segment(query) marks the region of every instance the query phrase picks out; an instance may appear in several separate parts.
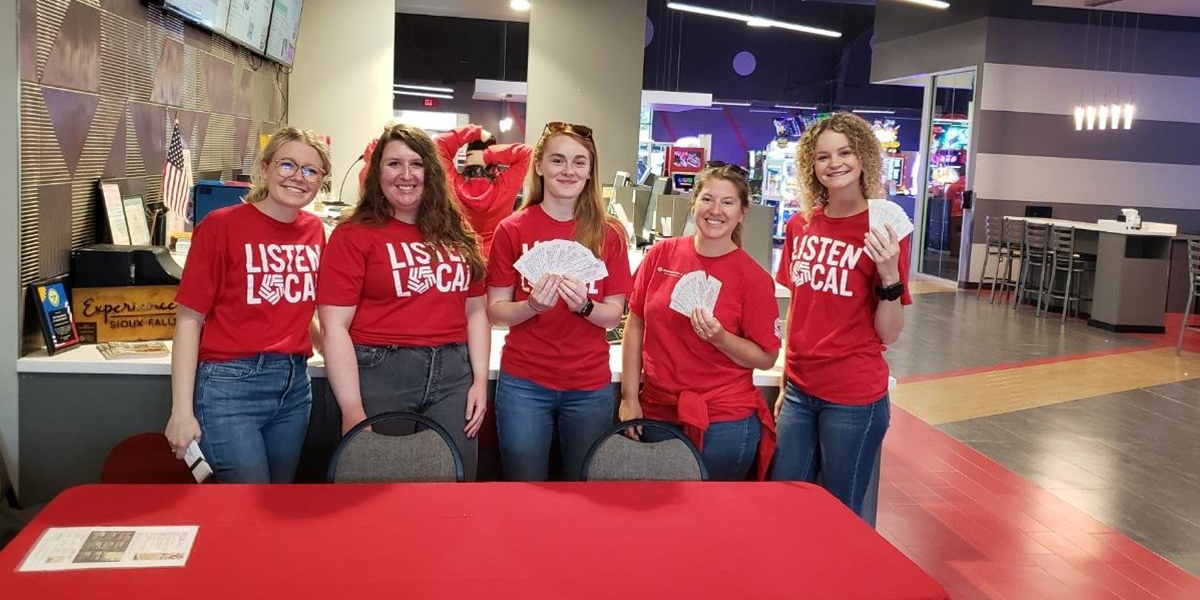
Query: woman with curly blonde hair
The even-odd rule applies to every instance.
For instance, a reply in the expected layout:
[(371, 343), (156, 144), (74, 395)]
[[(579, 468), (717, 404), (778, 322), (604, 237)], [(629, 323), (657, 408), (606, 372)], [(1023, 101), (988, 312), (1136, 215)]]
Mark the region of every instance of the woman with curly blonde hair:
[(325, 340), (325, 356), (329, 382), (342, 413), (343, 434), (368, 417), (391, 411), (408, 411), (426, 415), (448, 430), (462, 453), (467, 479), (474, 479), (477, 459), (476, 438), (486, 411), (490, 325), (486, 312), (483, 260), (476, 237), (454, 199), (432, 138), (418, 128), (400, 124), (387, 127), (372, 151), (358, 205), (351, 217), (333, 232), (323, 262), (316, 296)]
[(903, 306), (912, 302), (905, 288), (910, 245), (889, 226), (871, 230), (867, 199), (878, 198), (881, 191), (881, 148), (868, 123), (853, 114), (837, 113), (808, 129), (800, 141), (797, 158), (801, 180), (803, 214), (787, 223), (784, 251), (776, 280), (792, 292), (787, 321), (786, 368), (775, 410), (779, 438), (771, 478), (813, 482), (820, 472), (823, 486), (860, 516), (873, 465), (889, 423), (888, 368), (882, 352), (898, 339), (904, 324)]

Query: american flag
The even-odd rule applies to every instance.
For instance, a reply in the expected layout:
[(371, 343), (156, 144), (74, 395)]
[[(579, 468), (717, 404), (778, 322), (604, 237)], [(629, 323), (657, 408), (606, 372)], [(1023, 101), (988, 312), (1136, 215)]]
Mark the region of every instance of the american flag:
[(187, 211), (192, 183), (192, 174), (190, 162), (185, 157), (179, 124), (177, 120), (174, 124), (171, 139), (164, 166), (162, 184), (163, 201), (166, 207), (183, 220), (187, 220)]

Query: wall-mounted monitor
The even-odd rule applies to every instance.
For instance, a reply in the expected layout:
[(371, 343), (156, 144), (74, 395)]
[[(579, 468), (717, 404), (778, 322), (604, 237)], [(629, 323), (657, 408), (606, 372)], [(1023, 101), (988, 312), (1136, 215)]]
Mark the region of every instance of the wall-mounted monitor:
[(205, 29), (224, 35), (226, 22), (232, 0), (162, 0), (164, 9), (177, 15), (185, 20)]
[(266, 48), (266, 54), (269, 58), (287, 66), (293, 65), (303, 4), (303, 0), (274, 0), (267, 39)]
[(225, 25), (224, 36), (261, 54), (265, 53), (272, 8), (273, 0), (230, 0), (228, 15)]

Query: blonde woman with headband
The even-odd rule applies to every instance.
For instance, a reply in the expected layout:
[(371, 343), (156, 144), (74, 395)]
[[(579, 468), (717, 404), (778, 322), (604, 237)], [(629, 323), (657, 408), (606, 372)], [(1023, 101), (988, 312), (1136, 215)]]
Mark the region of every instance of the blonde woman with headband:
[(292, 482), (309, 420), (311, 390), (306, 360), (313, 354), (312, 328), (319, 263), (325, 240), (323, 226), (316, 216), (301, 210), (313, 200), (330, 170), (329, 148), (313, 132), (287, 127), (275, 133), (253, 165), (253, 186), (244, 204), (213, 211), (197, 226), (176, 299), (178, 306), (172, 356), (172, 412), (164, 434), (180, 458), (192, 441), (197, 441), (219, 482), (245, 483)]
[[(749, 208), (749, 189), (744, 168), (712, 161), (697, 177), (690, 209), (698, 230), (696, 235), (659, 241), (648, 251), (636, 274), (624, 336), (620, 418), (626, 420), (644, 417), (677, 423), (696, 444), (712, 480), (744, 480), (758, 455), (757, 479), (764, 479), (775, 444), (774, 424), (766, 404), (753, 381), (753, 370), (773, 367), (781, 345), (776, 328), (778, 310), (771, 277), (741, 246), (742, 224)], [(721, 283), (713, 312), (699, 306), (686, 316), (672, 308), (672, 297), (682, 278), (696, 271)], [(667, 433), (650, 427), (630, 431), (630, 436), (652, 442), (667, 440)]]
[(883, 230), (871, 228), (867, 200), (881, 197), (881, 147), (867, 122), (851, 113), (837, 113), (807, 129), (799, 144), (797, 158), (802, 191), (802, 211), (789, 221), (777, 281), (792, 292), (787, 321), (786, 368), (776, 409), (778, 443), (771, 478), (814, 482), (819, 472), (824, 487), (860, 516), (877, 454), (889, 423), (888, 366), (882, 352), (899, 338), (904, 325), (904, 305), (912, 304), (906, 287), (909, 253), (909, 240), (900, 240), (889, 224)]
[[(507, 480), (540, 481), (548, 479), (551, 437), (558, 430), (566, 480), (577, 480), (584, 456), (595, 439), (613, 423), (614, 403), (606, 330), (619, 325), (631, 280), (624, 228), (605, 212), (599, 191), (597, 154), (590, 127), (553, 121), (547, 125), (535, 149), (528, 196), (519, 211), (501, 221), (495, 232), (488, 265), (488, 312), (493, 323), (510, 327), (502, 354), (496, 394), (496, 419), (502, 467)], [(514, 269), (514, 263), (536, 244), (555, 239), (575, 240), (606, 264), (608, 276), (589, 284), (569, 275), (548, 274), (535, 281), (527, 281)]]

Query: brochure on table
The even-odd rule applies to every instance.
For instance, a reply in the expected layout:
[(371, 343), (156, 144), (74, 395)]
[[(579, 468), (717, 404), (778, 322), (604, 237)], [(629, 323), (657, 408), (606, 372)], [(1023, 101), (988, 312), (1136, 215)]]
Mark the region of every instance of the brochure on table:
[(80, 570), (120, 568), (181, 567), (186, 566), (199, 526), (75, 527), (49, 528), (40, 537), (18, 569), (22, 572)]

